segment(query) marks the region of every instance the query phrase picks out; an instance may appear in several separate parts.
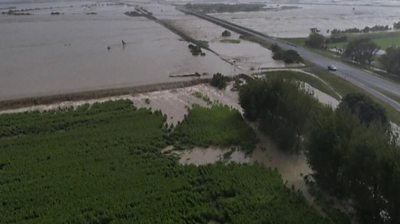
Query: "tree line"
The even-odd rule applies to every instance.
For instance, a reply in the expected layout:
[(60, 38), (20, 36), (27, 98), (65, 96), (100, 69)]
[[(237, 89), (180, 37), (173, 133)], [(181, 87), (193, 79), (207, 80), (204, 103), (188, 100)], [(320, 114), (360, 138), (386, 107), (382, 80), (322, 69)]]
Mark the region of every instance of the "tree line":
[(305, 150), (309, 164), (314, 172), (313, 176), (319, 187), (337, 198), (350, 200), (356, 212), (359, 223), (372, 224), (394, 224), (400, 222), (400, 159), (400, 148), (395, 142), (385, 110), (368, 97), (361, 94), (349, 94), (344, 97), (336, 110), (321, 104), (296, 83), (277, 78), (275, 79), (251, 81), (240, 89), (240, 103), (244, 109), (244, 114), (247, 119), (258, 122), (260, 130), (270, 136), (283, 150), (292, 151)]
[[(359, 37), (352, 40), (348, 43), (343, 52), (342, 57), (346, 59), (350, 60), (362, 65), (371, 65), (372, 63), (377, 57), (376, 55), (380, 48), (371, 38), (367, 37)], [(386, 53), (379, 57), (378, 56), (378, 61), (383, 67), (387, 72), (400, 76), (400, 47), (391, 47), (386, 49)], [(312, 48), (323, 49), (327, 48), (327, 44), (332, 43), (344, 42), (347, 41), (347, 37), (342, 35), (335, 35), (328, 38), (318, 33), (311, 33), (305, 42), (305, 45)]]

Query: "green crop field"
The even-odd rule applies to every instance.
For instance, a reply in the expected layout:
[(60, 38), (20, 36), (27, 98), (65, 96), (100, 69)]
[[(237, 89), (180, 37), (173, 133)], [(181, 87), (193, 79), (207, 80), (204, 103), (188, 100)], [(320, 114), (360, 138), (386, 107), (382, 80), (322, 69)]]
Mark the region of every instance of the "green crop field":
[[(162, 154), (160, 150), (172, 141), (179, 140), (182, 133), (190, 127), (194, 131), (186, 136), (192, 144), (196, 144), (195, 140), (212, 138), (208, 135), (225, 135), (211, 130), (215, 124), (209, 124), (221, 119), (218, 124), (228, 127), (217, 130), (228, 131), (227, 128), (240, 128), (238, 132), (232, 131), (225, 137), (209, 144), (226, 144), (225, 139), (242, 139), (252, 135), (237, 112), (217, 107), (209, 109), (194, 108), (178, 129), (174, 139), (170, 140), (171, 130), (165, 128), (165, 116), (158, 112), (154, 113), (144, 109), (135, 109), (129, 101), (118, 101), (79, 107), (77, 110), (67, 109), (62, 111), (34, 112), (6, 115), (0, 115), (0, 223), (90, 223), (94, 224), (117, 223), (244, 223), (327, 223), (317, 212), (306, 203), (304, 198), (285, 186), (277, 172), (257, 165), (230, 165), (218, 164), (198, 167), (178, 165), (176, 158)], [(249, 144), (240, 140), (238, 144)]]
[(225, 147), (238, 146), (248, 152), (252, 150), (255, 147), (256, 137), (253, 131), (244, 121), (241, 115), (238, 111), (228, 108), (230, 107), (219, 105), (213, 105), (211, 109), (198, 106), (195, 105), (190, 111), (188, 115), (182, 123), (178, 125), (173, 133), (172, 138), (176, 140), (176, 143), (180, 143), (180, 145), (186, 145), (187, 147), (198, 146), (208, 147), (208, 146), (213, 145)]

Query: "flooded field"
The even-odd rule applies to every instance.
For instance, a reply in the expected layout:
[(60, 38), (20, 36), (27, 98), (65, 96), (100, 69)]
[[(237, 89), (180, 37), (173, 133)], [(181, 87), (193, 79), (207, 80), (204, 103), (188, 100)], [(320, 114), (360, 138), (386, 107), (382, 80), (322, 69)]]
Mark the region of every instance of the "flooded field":
[[(277, 68), (286, 67), (283, 63), (272, 60), (270, 51), (254, 43), (239, 39), (239, 34), (233, 33), (231, 37), (221, 37), (224, 28), (192, 16), (178, 12), (172, 4), (149, 1), (118, 2), (70, 1), (40, 1), (36, 3), (10, 0), (0, 0), (0, 12), (7, 12), (9, 7), (33, 14), (24, 16), (0, 15), (0, 100), (16, 98), (130, 86), (176, 81), (184, 78), (171, 78), (170, 75), (190, 74), (195, 72), (212, 74), (218, 72), (228, 75), (240, 73), (249, 73), (254, 70), (266, 68)], [(373, 7), (362, 4), (354, 7), (344, 4), (336, 6), (313, 5), (306, 1), (294, 4), (299, 9), (240, 13), (223, 13), (216, 16), (253, 28), (272, 35), (285, 37), (306, 36), (310, 27), (316, 27), (322, 30), (337, 28), (361, 27), (367, 25), (390, 24), (399, 19), (397, 7)], [(206, 57), (193, 57), (187, 48), (188, 43), (161, 25), (144, 17), (129, 17), (122, 14), (134, 9), (135, 5), (139, 5), (149, 10), (159, 19), (169, 22), (193, 38), (199, 40), (207, 41), (210, 48), (216, 53), (206, 52)], [(272, 1), (266, 1), (267, 6), (277, 6)], [(124, 46), (121, 45), (122, 40), (128, 43)], [(61, 15), (50, 15), (56, 11)]]
[[(393, 7), (381, 6), (372, 6), (352, 4), (327, 5), (325, 4), (289, 4), (285, 6), (297, 6), (300, 8), (287, 10), (272, 10), (256, 12), (248, 12), (226, 13), (212, 14), (215, 16), (262, 32), (272, 36), (281, 37), (304, 37), (308, 36), (310, 29), (314, 27), (319, 29), (324, 34), (327, 30), (353, 28), (364, 28), (365, 26), (384, 25), (392, 25), (400, 20), (399, 12), (400, 10), (400, 4)], [(333, 3), (326, 0), (325, 3)], [(381, 5), (385, 3), (385, 1), (381, 1)], [(269, 3), (274, 7), (276, 4)]]
[[(187, 43), (183, 41), (176, 35), (162, 26), (143, 17), (129, 17), (122, 14), (133, 9), (127, 5), (87, 4), (79, 4), (52, 9), (35, 10), (31, 16), (18, 16), (0, 15), (0, 100), (5, 99), (107, 88), (121, 87), (173, 81), (177, 81), (177, 78), (169, 78), (170, 74), (184, 74), (197, 72), (210, 74), (219, 72), (230, 75), (233, 71), (230, 64), (222, 60), (213, 54), (209, 53), (204, 57), (193, 57), (187, 48)], [(29, 8), (34, 6), (22, 4), (16, 7), (22, 9)], [(36, 5), (45, 8), (53, 5), (49, 3)], [(51, 10), (63, 13), (60, 15), (50, 15)], [(121, 43), (123, 39), (126, 43), (124, 48)]]
[(231, 32), (231, 36), (227, 37), (222, 37), (222, 33), (225, 29), (217, 25), (190, 15), (185, 15), (174, 8), (158, 5), (152, 5), (147, 7), (154, 12), (157, 17), (167, 21), (174, 26), (189, 36), (197, 40), (207, 41), (211, 49), (223, 59), (235, 65), (236, 72), (249, 72), (263, 68), (279, 68), (287, 66), (282, 62), (272, 60), (272, 52), (269, 50), (260, 46), (259, 44), (240, 39), (238, 33)]

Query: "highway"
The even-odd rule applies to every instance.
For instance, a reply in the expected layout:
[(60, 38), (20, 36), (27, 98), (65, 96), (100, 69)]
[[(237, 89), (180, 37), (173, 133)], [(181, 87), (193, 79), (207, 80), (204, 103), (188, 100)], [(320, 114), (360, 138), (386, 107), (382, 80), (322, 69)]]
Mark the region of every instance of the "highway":
[(291, 49), (295, 50), (305, 59), (315, 66), (326, 69), (328, 65), (334, 65), (337, 67), (337, 71), (330, 73), (342, 78), (363, 89), (383, 101), (390, 105), (398, 111), (400, 112), (400, 103), (383, 94), (382, 92), (387, 92), (394, 96), (400, 97), (400, 84), (387, 80), (378, 76), (378, 75), (333, 59), (318, 54), (304, 48), (270, 36), (266, 34), (226, 21), (215, 17), (181, 8), (177, 8), (182, 12), (193, 15), (211, 22), (238, 33), (254, 36), (263, 40), (271, 44), (278, 44), (281, 48), (286, 50)]

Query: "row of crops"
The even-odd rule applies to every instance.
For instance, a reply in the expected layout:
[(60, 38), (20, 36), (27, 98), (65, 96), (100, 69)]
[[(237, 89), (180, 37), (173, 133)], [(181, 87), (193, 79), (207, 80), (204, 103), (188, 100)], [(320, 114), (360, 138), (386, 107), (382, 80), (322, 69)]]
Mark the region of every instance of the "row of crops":
[(172, 130), (165, 127), (165, 117), (159, 112), (154, 113), (145, 109), (136, 109), (129, 101), (116, 101), (60, 111), (23, 113), (0, 116), (0, 223), (187, 223), (327, 223), (314, 209), (307, 205), (302, 196), (284, 186), (278, 173), (257, 165), (232, 165), (217, 164), (197, 167), (178, 165), (176, 158), (162, 154), (161, 150), (169, 144), (179, 144), (194, 145), (215, 144), (220, 145), (235, 144), (246, 148), (256, 144), (254, 134), (237, 112), (221, 106), (215, 106), (210, 109), (196, 107), (190, 112), (185, 121)]

